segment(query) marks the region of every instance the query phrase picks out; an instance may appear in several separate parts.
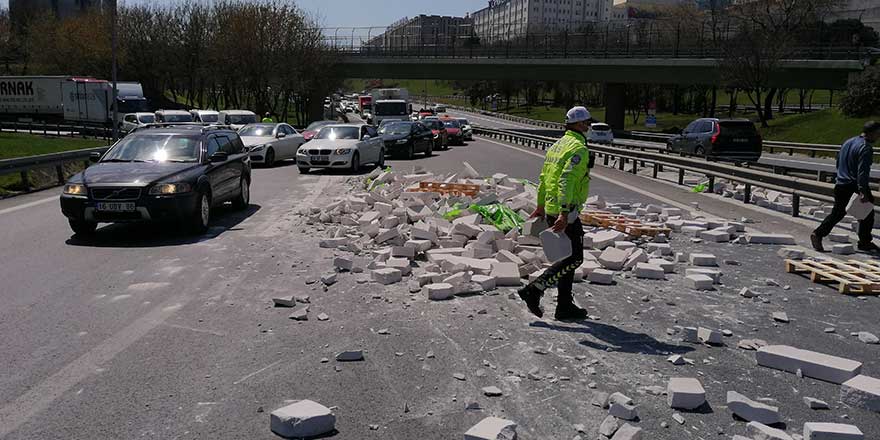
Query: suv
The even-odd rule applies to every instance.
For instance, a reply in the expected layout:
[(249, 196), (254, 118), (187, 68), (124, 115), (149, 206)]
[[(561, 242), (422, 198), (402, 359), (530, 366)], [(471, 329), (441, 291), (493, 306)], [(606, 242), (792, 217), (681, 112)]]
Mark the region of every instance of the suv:
[(96, 163), (70, 178), (65, 186), (60, 200), (62, 210), (75, 234), (88, 235), (94, 233), (99, 223), (164, 221), (179, 222), (195, 233), (203, 233), (208, 229), (212, 208), (230, 200), (237, 209), (245, 209), (249, 204), (249, 188), (251, 180), (251, 167), (247, 150), (238, 134), (229, 127), (192, 125), (154, 124), (136, 130), (110, 147), (104, 154), (93, 153), (91, 160)]
[(702, 118), (692, 122), (678, 135), (674, 136), (667, 141), (667, 150), (674, 152), (693, 154), (701, 157), (741, 161), (757, 161), (762, 154), (763, 142), (761, 137), (753, 123), (746, 119), (726, 119)]

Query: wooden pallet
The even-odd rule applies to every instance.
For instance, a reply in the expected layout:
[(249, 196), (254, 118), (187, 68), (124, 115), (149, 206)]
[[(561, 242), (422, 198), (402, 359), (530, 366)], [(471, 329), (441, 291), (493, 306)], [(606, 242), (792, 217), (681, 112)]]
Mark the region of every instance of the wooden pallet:
[(836, 285), (839, 292), (843, 294), (868, 295), (880, 295), (880, 261), (871, 260), (867, 261), (850, 260), (846, 261), (834, 260), (827, 261), (795, 260), (785, 260), (786, 273), (809, 274), (811, 280), (815, 283)]
[(456, 196), (464, 195), (472, 197), (476, 196), (480, 190), (480, 186), (471, 184), (446, 183), (442, 182), (426, 182), (424, 181), (420, 183), (418, 188), (410, 188), (406, 190), (409, 192), (434, 192)]
[(615, 230), (625, 233), (633, 237), (650, 236), (652, 237), (662, 233), (668, 236), (671, 234), (671, 229), (663, 227), (647, 225), (639, 220), (630, 218), (622, 215), (599, 210), (590, 210), (581, 212), (580, 219), (585, 224)]

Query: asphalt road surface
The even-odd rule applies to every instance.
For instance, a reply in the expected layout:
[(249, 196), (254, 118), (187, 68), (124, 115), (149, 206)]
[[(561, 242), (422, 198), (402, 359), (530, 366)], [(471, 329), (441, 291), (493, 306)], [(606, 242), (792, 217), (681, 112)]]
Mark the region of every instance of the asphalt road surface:
[[(349, 193), (355, 178), (335, 171), (301, 175), (290, 162), (273, 169), (255, 169), (250, 209), (242, 213), (220, 208), (207, 235), (194, 238), (162, 226), (113, 225), (100, 228), (95, 239), (73, 238), (59, 209), (56, 189), (0, 201), (0, 226), (6, 238), (0, 253), (0, 335), (0, 439), (271, 439), (268, 414), (289, 399), (312, 399), (335, 409), (338, 439), (456, 439), (481, 418), (492, 415), (516, 420), (521, 439), (573, 439), (580, 424), (592, 440), (607, 412), (589, 404), (593, 393), (623, 391), (640, 405), (640, 422), (648, 438), (663, 440), (723, 438), (745, 433), (745, 423), (732, 418), (723, 401), (728, 389), (776, 402), (790, 434), (809, 421), (856, 423), (870, 439), (880, 437), (878, 415), (838, 403), (838, 386), (755, 366), (754, 353), (735, 348), (738, 339), (758, 338), (861, 360), (864, 374), (880, 376), (880, 346), (863, 344), (849, 335), (852, 330), (879, 333), (877, 297), (848, 297), (784, 272), (775, 247), (698, 244), (676, 234), (672, 244), (679, 252), (706, 251), (717, 254), (726, 283), (715, 292), (697, 292), (683, 287), (683, 267), (666, 281), (619, 280), (615, 286), (576, 285), (576, 300), (602, 319), (575, 324), (534, 320), (507, 291), (429, 303), (421, 293), (410, 294), (405, 283), (389, 286), (358, 282), (358, 274), (340, 274), (338, 283), (325, 290), (315, 280), (332, 269), (333, 250), (317, 248), (325, 228), (307, 224), (300, 211)], [(410, 171), (414, 165), (436, 173), (457, 172), (465, 160), (483, 174), (501, 173), (536, 180), (541, 153), (478, 139), (430, 158), (388, 162), (394, 170)], [(590, 191), (611, 201), (688, 205), (701, 195), (604, 168), (595, 172)], [(669, 377), (697, 377), (706, 389), (710, 406), (684, 415), (685, 425), (674, 423), (665, 396), (650, 395), (645, 386), (665, 387)], [(740, 215), (763, 219), (758, 228), (800, 232), (808, 227), (705, 196), (702, 209), (734, 219)], [(732, 330), (724, 348), (684, 344), (666, 329), (691, 325)], [(272, 308), (272, 296), (310, 294), (310, 321), (288, 320), (289, 309)], [(341, 364), (332, 360), (336, 352), (362, 348), (366, 361)], [(810, 411), (801, 400), (806, 395), (830, 402), (830, 411)], [(673, 352), (694, 360), (694, 366), (673, 366), (665, 360)], [(765, 300), (743, 298), (735, 293), (743, 286), (755, 286)], [(484, 397), (479, 389), (492, 384), (504, 390), (503, 397)], [(793, 322), (774, 324), (769, 315), (786, 310)], [(483, 410), (464, 410), (468, 402), (479, 402)], [(791, 289), (766, 285), (769, 277)], [(453, 373), (464, 373), (466, 381), (454, 380)], [(544, 302), (552, 312), (552, 294)], [(314, 318), (323, 311), (329, 321)], [(822, 332), (833, 325), (837, 333)]]

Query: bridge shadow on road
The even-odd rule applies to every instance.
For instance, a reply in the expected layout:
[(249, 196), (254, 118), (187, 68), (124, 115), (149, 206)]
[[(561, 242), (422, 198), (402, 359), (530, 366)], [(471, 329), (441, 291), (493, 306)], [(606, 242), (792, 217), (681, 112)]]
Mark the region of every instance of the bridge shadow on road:
[(217, 238), (227, 231), (238, 230), (237, 226), (242, 222), (255, 214), (261, 209), (261, 205), (251, 204), (248, 208), (242, 211), (233, 210), (229, 205), (220, 206), (212, 209), (212, 216), (211, 225), (206, 233), (199, 235), (188, 232), (184, 227), (177, 223), (120, 223), (112, 224), (99, 228), (92, 237), (83, 237), (76, 235), (71, 236), (65, 243), (72, 246), (120, 248), (144, 248), (174, 246), (193, 244)]
[(572, 333), (578, 333), (592, 336), (592, 338), (581, 340), (579, 344), (586, 347), (603, 351), (610, 349), (615, 352), (630, 353), (660, 356), (666, 356), (674, 354), (682, 354), (694, 351), (692, 347), (681, 345), (674, 345), (659, 341), (644, 333), (632, 333), (611, 325), (607, 325), (596, 321), (586, 321), (565, 323), (565, 325), (541, 321), (535, 321), (529, 325), (533, 327)]

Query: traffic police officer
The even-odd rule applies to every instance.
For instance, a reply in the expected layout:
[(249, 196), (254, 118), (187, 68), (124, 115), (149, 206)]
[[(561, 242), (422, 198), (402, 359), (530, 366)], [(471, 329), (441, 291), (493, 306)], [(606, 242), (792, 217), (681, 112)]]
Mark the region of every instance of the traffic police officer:
[(537, 207), (529, 218), (545, 217), (554, 232), (565, 232), (572, 244), (572, 255), (556, 263), (530, 284), (518, 291), (520, 298), (524, 300), (530, 312), (539, 317), (543, 316), (540, 301), (544, 291), (555, 284), (558, 288), (557, 306), (554, 318), (561, 320), (586, 319), (587, 312), (574, 304), (572, 290), (575, 270), (583, 263), (583, 228), (579, 218), (579, 213), (588, 196), (590, 176), (589, 171), (592, 166), (591, 156), (586, 145), (586, 134), (593, 119), (585, 107), (577, 106), (568, 111), (565, 120), (566, 130), (565, 135), (547, 151), (540, 178), (538, 193)]
[(264, 116), (261, 121), (263, 123), (273, 123), (274, 121), (272, 117), (270, 112), (266, 112), (264, 115)]

